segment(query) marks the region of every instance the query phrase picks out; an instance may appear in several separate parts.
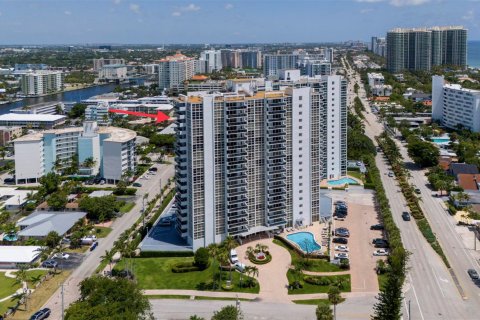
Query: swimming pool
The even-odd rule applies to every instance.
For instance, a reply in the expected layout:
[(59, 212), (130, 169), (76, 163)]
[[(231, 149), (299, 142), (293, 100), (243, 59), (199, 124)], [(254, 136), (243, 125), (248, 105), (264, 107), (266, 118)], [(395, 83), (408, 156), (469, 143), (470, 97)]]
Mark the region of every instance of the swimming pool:
[(354, 185), (358, 185), (358, 183), (357, 181), (353, 179), (348, 177), (345, 177), (338, 180), (333, 180), (327, 181), (327, 184), (330, 185), (343, 185), (348, 183), (349, 184)]
[(3, 237), (3, 241), (6, 241), (13, 242), (18, 240), (18, 238), (17, 234), (13, 232), (8, 232), (10, 233), (6, 233)]
[(297, 244), (303, 251), (307, 252), (311, 252), (316, 251), (321, 249), (321, 246), (315, 241), (314, 236), (312, 233), (308, 232), (299, 232), (287, 235), (287, 239)]
[(450, 142), (450, 138), (448, 137), (433, 137), (431, 138), (432, 142), (439, 144), (449, 143)]

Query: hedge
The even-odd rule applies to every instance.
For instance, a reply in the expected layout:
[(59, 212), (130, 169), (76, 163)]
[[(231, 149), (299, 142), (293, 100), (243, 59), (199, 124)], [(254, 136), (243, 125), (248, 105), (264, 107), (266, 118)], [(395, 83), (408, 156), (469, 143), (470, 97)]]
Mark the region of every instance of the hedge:
[(137, 256), (141, 258), (162, 257), (193, 257), (195, 252), (191, 251), (141, 251), (139, 256)]
[(269, 252), (265, 253), (267, 259), (261, 260), (256, 259), (254, 255), (252, 254), (250, 254), (248, 258), (249, 258), (250, 262), (251, 262), (258, 265), (263, 265), (269, 263), (272, 259), (272, 257)]
[(172, 270), (173, 273), (184, 273), (196, 271), (200, 271), (200, 268), (196, 266), (195, 266), (193, 262), (181, 262), (183, 263), (178, 263), (173, 266), (171, 270)]

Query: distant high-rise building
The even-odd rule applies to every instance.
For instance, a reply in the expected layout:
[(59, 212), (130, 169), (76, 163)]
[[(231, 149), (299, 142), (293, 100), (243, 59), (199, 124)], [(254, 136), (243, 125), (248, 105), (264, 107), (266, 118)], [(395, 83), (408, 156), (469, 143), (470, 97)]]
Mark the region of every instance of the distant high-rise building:
[(300, 58), (296, 66), (300, 69), (302, 75), (313, 77), (321, 75), (331, 75), (331, 63), (327, 60), (322, 60), (314, 58), (307, 56), (303, 56), (305, 57)]
[(391, 30), (387, 34), (387, 68), (390, 72), (397, 73), (403, 70), (430, 70), (432, 65), (453, 65), (462, 67), (466, 67), (466, 56), (467, 30), (462, 27), (452, 26), (446, 27), (421, 28), (409, 29), (403, 29), (399, 28)]
[(207, 65), (207, 72), (210, 73), (214, 71), (218, 71), (222, 69), (222, 64), (221, 51), (219, 50), (206, 50), (200, 53), (200, 60), (202, 60), (206, 61)]
[(243, 237), (288, 226), (308, 225), (320, 219), (320, 180), (336, 178), (346, 175), (346, 155), (347, 82), (342, 76), (334, 75), (316, 79), (296, 85), (293, 81), (291, 86), (281, 91), (255, 91), (209, 94), (181, 95), (175, 103), (176, 121), (176, 183), (177, 187), (176, 202), (176, 229), (195, 249), (222, 241), (228, 235)]
[(262, 58), (261, 51), (255, 50), (247, 50), (243, 51), (240, 51), (241, 61), (242, 68), (253, 68), (257, 69), (262, 67)]
[(331, 63), (333, 63), (334, 59), (334, 49), (332, 48), (326, 48), (325, 51), (325, 59)]
[(221, 52), (222, 65), (223, 67), (232, 68), (240, 68), (241, 66), (241, 60), (240, 53), (238, 50), (226, 49), (222, 49)]
[(158, 69), (159, 75), (159, 89), (169, 89), (171, 86), (176, 85), (183, 84), (184, 81), (190, 79), (196, 72), (196, 70), (201, 71), (201, 66), (205, 67), (205, 62), (202, 63), (195, 60), (179, 53), (172, 56), (169, 56), (159, 61), (159, 65)]
[(21, 89), (23, 94), (27, 96), (40, 96), (54, 93), (59, 92), (63, 90), (63, 74), (61, 71), (57, 71), (37, 70), (38, 71), (30, 72), (21, 75)]
[(370, 50), (375, 54), (385, 57), (386, 55), (386, 39), (384, 38), (372, 37), (370, 46)]
[(99, 59), (93, 59), (93, 70), (96, 71), (100, 71), (104, 66), (109, 65), (119, 65), (117, 64), (124, 65), (125, 63), (125, 59), (109, 59), (101, 58)]
[(265, 54), (264, 57), (263, 67), (264, 71), (264, 77), (274, 76), (278, 76), (280, 70), (285, 69), (292, 69), (296, 68), (299, 58), (299, 54)]

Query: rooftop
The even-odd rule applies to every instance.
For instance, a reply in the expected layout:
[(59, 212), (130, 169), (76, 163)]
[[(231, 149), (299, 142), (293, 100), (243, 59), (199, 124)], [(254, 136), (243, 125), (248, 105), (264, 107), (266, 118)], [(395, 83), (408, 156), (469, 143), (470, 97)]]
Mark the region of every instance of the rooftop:
[(110, 190), (96, 190), (89, 194), (88, 197), (92, 198), (99, 197), (108, 196), (114, 193)]
[(48, 122), (52, 122), (67, 118), (63, 115), (38, 114), (23, 114), (9, 113), (7, 114), (0, 115), (0, 121), (33, 121)]
[(457, 178), (458, 182), (458, 185), (464, 189), (465, 190), (478, 190), (479, 188), (478, 183), (480, 183), (480, 175), (474, 174), (458, 174)]
[(0, 187), (0, 198), (4, 201), (3, 205), (6, 206), (18, 206), (24, 203), (27, 199), (29, 195), (30, 194), (34, 194), (38, 192), (34, 190), (19, 190), (16, 188), (4, 187)]
[(103, 141), (120, 142), (126, 142), (131, 140), (135, 138), (137, 134), (136, 133), (135, 131), (127, 129), (115, 127), (100, 127), (98, 131), (101, 134), (110, 134), (109, 138), (108, 138)]
[(0, 246), (0, 263), (30, 263), (36, 259), (40, 253), (40, 246)]
[(36, 211), (17, 223), (22, 229), (18, 234), (19, 236), (28, 237), (45, 237), (49, 232), (54, 231), (63, 236), (67, 231), (71, 229), (76, 222), (86, 216), (86, 212), (64, 212), (42, 211)]

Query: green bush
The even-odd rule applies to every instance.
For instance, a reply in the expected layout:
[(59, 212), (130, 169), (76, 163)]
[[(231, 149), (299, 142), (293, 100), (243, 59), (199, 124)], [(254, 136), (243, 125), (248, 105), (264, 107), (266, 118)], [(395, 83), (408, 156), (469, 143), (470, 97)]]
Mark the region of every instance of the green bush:
[(172, 272), (175, 273), (184, 273), (197, 271), (201, 271), (201, 269), (192, 262), (181, 262), (183, 263), (178, 263), (173, 266), (172, 268)]
[(141, 251), (139, 256), (137, 256), (141, 258), (162, 257), (191, 257), (195, 254), (191, 251)]
[(328, 286), (331, 284), (331, 280), (330, 279), (326, 277), (312, 276), (305, 276), (303, 279), (305, 282), (314, 285), (324, 286)]
[(203, 248), (200, 248), (195, 252), (194, 261), (195, 266), (199, 268), (200, 270), (204, 270), (208, 267), (209, 263), (209, 254), (208, 249), (201, 247)]
[(266, 257), (264, 260), (260, 260), (256, 259), (254, 255), (252, 254), (250, 254), (248, 258), (249, 258), (250, 262), (251, 262), (258, 265), (263, 265), (269, 263), (272, 259), (272, 257), (269, 252), (267, 252), (265, 253)]

